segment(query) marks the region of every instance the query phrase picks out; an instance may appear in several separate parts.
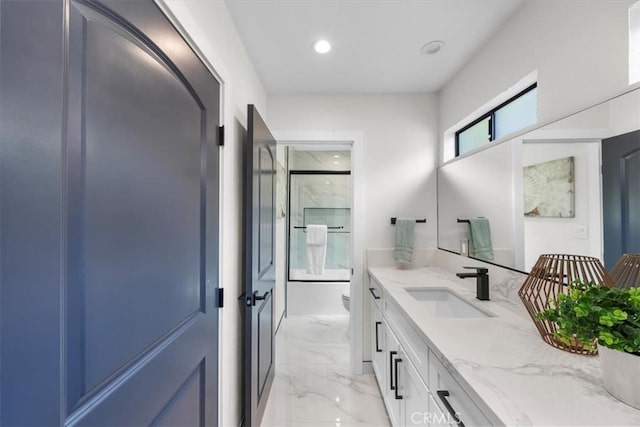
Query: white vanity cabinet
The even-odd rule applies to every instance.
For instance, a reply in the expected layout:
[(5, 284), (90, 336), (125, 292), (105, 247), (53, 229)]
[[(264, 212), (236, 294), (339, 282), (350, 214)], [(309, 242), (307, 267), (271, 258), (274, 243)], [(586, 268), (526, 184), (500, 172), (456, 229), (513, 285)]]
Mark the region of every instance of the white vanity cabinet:
[(390, 311), (382, 290), (378, 283), (372, 278), (369, 291), (371, 314), (371, 343), (372, 365), (391, 421), (394, 426), (413, 425), (436, 425), (431, 423), (430, 395), (428, 388), (412, 361), (416, 359), (416, 347), (424, 348), (420, 364), (427, 371), (426, 359), (428, 355), (425, 343), (408, 343), (407, 332), (390, 326), (388, 317), (399, 322), (395, 314)]
[(392, 301), (374, 277), (371, 277), (370, 302), (371, 306), (372, 364), (390, 418), (393, 426), (408, 426), (412, 425), (431, 426), (485, 426), (492, 425), (489, 421), (442, 364), (407, 319), (403, 315), (400, 308)]
[[(372, 303), (372, 319), (374, 335), (372, 340), (373, 368), (391, 421), (394, 426), (415, 425), (432, 425), (429, 395), (429, 389), (414, 365), (403, 341), (390, 326), (379, 308)], [(428, 356), (425, 349), (424, 357)], [(384, 307), (388, 307), (385, 302)]]
[[(629, 425), (640, 426), (640, 411), (621, 403), (601, 388), (601, 373), (598, 361), (591, 358), (583, 358), (551, 348), (541, 340), (524, 307), (517, 307), (510, 301), (497, 298), (493, 301), (475, 301), (472, 283), (457, 280), (452, 273), (438, 266), (433, 266), (404, 270), (389, 266), (372, 266), (368, 268), (371, 285), (377, 298), (364, 301), (372, 310), (373, 320), (367, 319), (363, 330), (375, 333), (367, 343), (367, 350), (377, 345), (371, 352), (375, 373), (392, 426), (434, 426), (467, 427), (521, 425), (594, 425), (610, 426)], [(537, 371), (564, 373), (562, 375), (540, 376)], [(538, 370), (515, 369), (523, 366), (537, 366)]]

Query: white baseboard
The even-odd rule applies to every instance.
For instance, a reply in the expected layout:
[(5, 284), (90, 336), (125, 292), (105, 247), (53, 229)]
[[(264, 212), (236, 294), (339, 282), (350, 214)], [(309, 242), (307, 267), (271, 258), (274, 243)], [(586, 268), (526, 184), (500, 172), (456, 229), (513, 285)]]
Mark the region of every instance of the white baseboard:
[(363, 361), (362, 364), (362, 373), (365, 374), (372, 374), (374, 373), (371, 361)]

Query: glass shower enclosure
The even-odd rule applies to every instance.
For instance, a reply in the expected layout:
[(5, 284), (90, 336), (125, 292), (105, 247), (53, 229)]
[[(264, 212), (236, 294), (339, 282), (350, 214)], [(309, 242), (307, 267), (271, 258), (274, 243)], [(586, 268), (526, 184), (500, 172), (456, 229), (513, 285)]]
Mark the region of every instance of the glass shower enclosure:
[[(292, 282), (349, 282), (351, 274), (351, 262), (350, 258), (351, 248), (351, 177), (349, 171), (297, 171), (291, 170), (289, 176), (289, 241), (288, 280)], [(307, 233), (305, 228), (310, 225), (326, 225), (328, 230), (324, 268), (322, 274), (310, 274), (307, 269)]]

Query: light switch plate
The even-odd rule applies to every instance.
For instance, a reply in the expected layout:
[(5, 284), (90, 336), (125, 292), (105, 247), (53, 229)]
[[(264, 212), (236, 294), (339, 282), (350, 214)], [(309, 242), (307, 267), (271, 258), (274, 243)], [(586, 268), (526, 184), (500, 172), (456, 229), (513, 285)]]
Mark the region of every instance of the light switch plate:
[(574, 230), (574, 238), (579, 239), (588, 239), (588, 235), (587, 228), (586, 226), (576, 226)]

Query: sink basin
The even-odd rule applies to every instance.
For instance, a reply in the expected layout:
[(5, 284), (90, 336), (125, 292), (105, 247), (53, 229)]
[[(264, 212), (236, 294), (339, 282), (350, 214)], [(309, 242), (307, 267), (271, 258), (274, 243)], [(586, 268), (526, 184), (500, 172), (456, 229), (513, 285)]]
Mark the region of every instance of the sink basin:
[(468, 302), (449, 290), (444, 288), (405, 288), (406, 292), (415, 299), (421, 302), (430, 313), (435, 317), (448, 318), (483, 318), (494, 317), (494, 315), (479, 308)]

